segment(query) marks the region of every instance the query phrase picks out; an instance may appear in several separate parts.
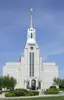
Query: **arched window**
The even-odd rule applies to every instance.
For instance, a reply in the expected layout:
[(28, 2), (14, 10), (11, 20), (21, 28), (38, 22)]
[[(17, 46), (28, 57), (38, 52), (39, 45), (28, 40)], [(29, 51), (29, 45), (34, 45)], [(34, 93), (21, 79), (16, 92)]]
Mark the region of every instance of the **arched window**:
[(32, 80), (31, 81), (31, 89), (34, 90), (36, 89), (36, 80), (34, 79)]

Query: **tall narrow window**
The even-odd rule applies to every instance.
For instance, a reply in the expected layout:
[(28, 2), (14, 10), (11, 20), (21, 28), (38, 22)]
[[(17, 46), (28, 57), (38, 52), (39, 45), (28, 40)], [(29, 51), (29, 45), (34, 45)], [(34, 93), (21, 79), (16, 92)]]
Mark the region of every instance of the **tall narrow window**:
[(39, 80), (38, 84), (40, 90), (41, 88), (41, 82)]
[(30, 55), (30, 59), (29, 57), (30, 61), (30, 77), (31, 75), (31, 52)]
[(32, 53), (32, 76), (34, 76), (34, 53)]
[(29, 89), (29, 81), (27, 81), (26, 84), (27, 89)]
[(30, 52), (30, 59), (29, 57), (30, 61), (30, 76), (34, 76), (34, 53), (32, 52)]
[(33, 38), (33, 34), (31, 32), (31, 38)]

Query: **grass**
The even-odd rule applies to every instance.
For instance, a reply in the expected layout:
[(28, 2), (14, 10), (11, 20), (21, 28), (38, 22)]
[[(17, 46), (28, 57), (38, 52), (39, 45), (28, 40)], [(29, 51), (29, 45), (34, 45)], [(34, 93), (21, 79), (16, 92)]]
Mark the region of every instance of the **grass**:
[[(64, 100), (64, 97), (47, 97), (43, 98), (39, 98), (29, 99), (26, 100)], [(21, 99), (20, 98), (20, 100), (21, 100)]]
[[(39, 98), (27, 98), (23, 99), (25, 98), (19, 99), (10, 99), (11, 100), (64, 100), (64, 96), (59, 96), (61, 97), (45, 97), (41, 98), (43, 97)], [(4, 100), (4, 99), (0, 99), (0, 100)], [(5, 100), (9, 100), (9, 99), (5, 99)]]

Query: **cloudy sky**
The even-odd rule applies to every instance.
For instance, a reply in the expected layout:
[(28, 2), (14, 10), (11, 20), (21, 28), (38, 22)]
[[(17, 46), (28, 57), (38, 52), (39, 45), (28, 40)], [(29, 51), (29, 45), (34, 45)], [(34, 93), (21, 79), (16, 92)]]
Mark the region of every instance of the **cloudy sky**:
[(56, 62), (58, 66), (59, 72), (59, 76), (60, 78), (64, 78), (64, 0), (0, 0), (0, 75), (2, 74), (2, 70), (5, 63), (8, 62), (14, 62), (19, 61), (20, 56), (23, 55), (24, 45), (26, 44), (27, 36), (27, 30), (30, 26), (30, 8), (33, 8), (33, 21), (34, 27), (36, 30), (36, 40), (39, 46), (40, 50), (40, 54), (43, 58), (43, 61), (48, 62)]

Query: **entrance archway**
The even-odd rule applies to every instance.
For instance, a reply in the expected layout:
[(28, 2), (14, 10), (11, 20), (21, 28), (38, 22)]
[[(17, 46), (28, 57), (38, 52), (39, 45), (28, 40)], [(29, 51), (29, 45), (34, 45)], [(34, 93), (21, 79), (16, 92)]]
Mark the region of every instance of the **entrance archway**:
[(36, 80), (34, 79), (32, 80), (31, 81), (31, 89), (34, 90), (36, 89)]

